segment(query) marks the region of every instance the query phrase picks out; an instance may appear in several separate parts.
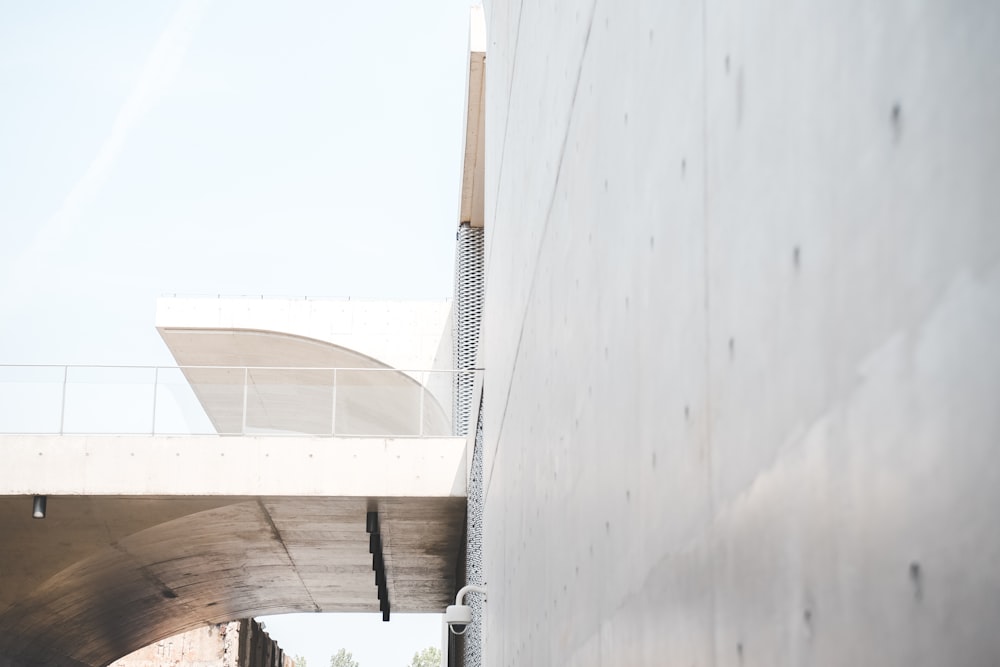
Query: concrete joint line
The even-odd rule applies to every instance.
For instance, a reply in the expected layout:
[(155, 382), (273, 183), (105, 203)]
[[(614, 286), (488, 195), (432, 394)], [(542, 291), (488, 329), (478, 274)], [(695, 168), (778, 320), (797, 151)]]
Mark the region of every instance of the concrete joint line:
[(320, 612), (321, 608), (316, 603), (304, 581), (302, 579), (297, 566), (281, 536), (280, 532), (268, 510), (261, 499), (257, 499), (256, 503), (263, 517), (267, 523), (274, 539), (281, 547), (285, 554), (303, 590), (315, 612)]

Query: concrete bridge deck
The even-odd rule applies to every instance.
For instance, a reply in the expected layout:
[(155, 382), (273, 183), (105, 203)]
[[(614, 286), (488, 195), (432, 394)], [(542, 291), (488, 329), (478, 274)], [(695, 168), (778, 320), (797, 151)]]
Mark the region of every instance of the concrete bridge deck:
[[(309, 611), (379, 611), (365, 514), (378, 511), (387, 590), (393, 612), (440, 611), (453, 591), (465, 513), (466, 438), (368, 438), (253, 436), (12, 436), (0, 438), (7, 462), (0, 471), (0, 523), (9, 531), (0, 545), (0, 665), (103, 665), (137, 648), (198, 625), (254, 615)], [(31, 500), (36, 493), (48, 497), (47, 518), (31, 519)]]

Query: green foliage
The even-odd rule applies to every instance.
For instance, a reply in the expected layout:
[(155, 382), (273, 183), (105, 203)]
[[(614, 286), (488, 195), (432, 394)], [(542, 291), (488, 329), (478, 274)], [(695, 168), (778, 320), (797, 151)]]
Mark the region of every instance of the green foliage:
[(360, 667), (358, 662), (353, 659), (353, 654), (342, 647), (335, 655), (331, 656), (330, 663), (330, 667)]
[(414, 654), (410, 667), (439, 667), (441, 659), (441, 651), (436, 647), (431, 646), (424, 649), (418, 653)]
[(293, 661), (294, 667), (307, 667), (307, 663), (306, 658), (298, 655), (293, 657)]

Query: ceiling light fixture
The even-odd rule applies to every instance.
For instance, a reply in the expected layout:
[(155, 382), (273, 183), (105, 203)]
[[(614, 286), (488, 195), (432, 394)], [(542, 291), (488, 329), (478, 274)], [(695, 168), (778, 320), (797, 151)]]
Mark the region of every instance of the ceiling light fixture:
[(46, 515), (47, 497), (43, 495), (34, 495), (32, 517), (36, 519), (44, 519)]

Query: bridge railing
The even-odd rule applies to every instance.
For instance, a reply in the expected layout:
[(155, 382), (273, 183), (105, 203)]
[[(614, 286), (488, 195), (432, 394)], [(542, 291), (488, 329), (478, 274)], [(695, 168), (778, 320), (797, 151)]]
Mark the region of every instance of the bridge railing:
[(90, 366), (0, 365), (0, 434), (121, 435), (283, 435), (427, 437), (455, 435), (454, 397), (456, 388), (473, 380), (477, 370), (405, 370), (378, 368), (248, 367), (210, 366)]

